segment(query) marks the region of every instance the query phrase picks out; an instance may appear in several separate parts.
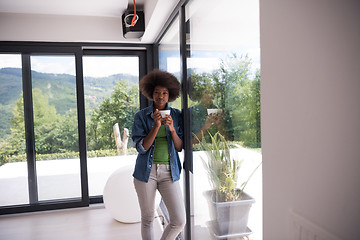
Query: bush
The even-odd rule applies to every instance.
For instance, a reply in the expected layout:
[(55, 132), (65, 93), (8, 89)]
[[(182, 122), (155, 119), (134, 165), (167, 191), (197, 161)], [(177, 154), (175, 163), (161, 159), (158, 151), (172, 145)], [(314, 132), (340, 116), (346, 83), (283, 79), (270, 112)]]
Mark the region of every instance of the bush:
[[(37, 161), (46, 160), (53, 160), (66, 159), (79, 158), (79, 152), (67, 152), (63, 153), (59, 153), (43, 154), (38, 154), (36, 155), (36, 159)], [(119, 153), (116, 149), (108, 149), (106, 150), (98, 150), (88, 151), (87, 153), (87, 158), (100, 157), (115, 156), (120, 155), (124, 155), (122, 149)], [(2, 158), (0, 166), (6, 163), (19, 162), (26, 162), (26, 154), (20, 154), (16, 155), (8, 156)], [(128, 149), (127, 150), (127, 154), (130, 155), (137, 154), (137, 152), (135, 148), (130, 148)]]

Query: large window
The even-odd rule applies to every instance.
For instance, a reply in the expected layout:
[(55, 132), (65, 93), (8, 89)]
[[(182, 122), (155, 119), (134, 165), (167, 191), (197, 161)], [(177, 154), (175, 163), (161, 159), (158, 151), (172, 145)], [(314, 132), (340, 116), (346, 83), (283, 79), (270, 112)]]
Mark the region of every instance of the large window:
[[(186, 239), (219, 239), (248, 236), (252, 239), (262, 239), (262, 185), (260, 123), (260, 57), (259, 34), (259, 1), (237, 1), (231, 0), (221, 1), (191, 0), (179, 9), (180, 16), (175, 16), (162, 36), (159, 42), (159, 68), (174, 73), (182, 80), (183, 90), (182, 101), (186, 106), (179, 105), (184, 112), (185, 129), (190, 132), (185, 140), (184, 164), (189, 164), (183, 177), (188, 217), (187, 228), (191, 234), (185, 233)], [(222, 218), (216, 212), (220, 208), (213, 208), (211, 203), (216, 201), (210, 196), (215, 196), (222, 201), (221, 206), (239, 199), (239, 193), (244, 190), (243, 198), (250, 195), (250, 211), (247, 222), (241, 230), (233, 229), (230, 225), (225, 228), (217, 222), (231, 222), (231, 218), (238, 210), (232, 207), (228, 208), (228, 219)], [(230, 163), (226, 167), (218, 165), (220, 158)], [(244, 217), (240, 216), (234, 219), (237, 223)]]
[[(37, 43), (33, 45), (1, 46), (6, 51), (0, 54), (0, 110), (0, 189), (2, 193), (0, 197), (1, 214), (81, 206), (86, 206), (91, 202), (101, 202), (106, 182), (114, 171), (123, 167), (133, 165), (137, 154), (131, 139), (131, 129), (134, 114), (140, 109), (140, 103), (146, 104), (139, 92), (138, 81), (146, 72), (146, 50), (84, 50), (78, 46), (56, 46)], [(20, 49), (18, 54), (9, 53), (15, 50)]]
[(40, 54), (18, 54), (14, 55), (6, 54), (1, 54), (1, 85), (3, 100), (1, 104), (4, 106), (2, 114), (4, 121), (2, 121), (1, 144), (0, 156), (1, 160), (0, 173), (0, 182), (2, 191), (1, 198), (1, 206), (6, 206), (29, 204), (34, 206), (42, 202), (52, 200), (77, 199), (80, 203), (82, 194), (80, 171), (78, 124), (75, 68), (75, 54)]
[[(222, 2), (216, 1), (192, 0), (180, 8), (178, 13), (172, 20), (158, 42), (159, 68), (175, 74), (182, 82), (183, 90), (182, 101), (174, 104), (183, 110), (185, 130), (190, 132), (184, 138), (185, 150), (181, 156), (187, 165), (185, 173), (182, 177), (188, 217), (187, 226), (184, 233), (185, 239), (219, 239), (249, 236), (253, 239), (262, 239), (262, 185), (260, 123), (260, 57), (259, 34), (259, 6), (257, 1), (239, 1), (227, 0)], [(243, 199), (250, 198), (250, 212), (235, 217), (238, 208), (228, 207), (227, 214), (218, 212), (220, 208), (213, 208), (214, 196), (221, 200), (220, 207), (239, 200), (239, 193), (244, 190)], [(244, 222), (244, 218), (246, 222), (243, 228), (239, 230), (229, 225), (225, 227), (218, 222)], [(219, 165), (219, 158), (231, 164)], [(229, 217), (222, 218), (225, 214)]]
[[(187, 71), (190, 88), (189, 93), (193, 142), (193, 173), (192, 184), (194, 191), (192, 239), (208, 239), (211, 235), (219, 238), (251, 235), (251, 239), (262, 239), (262, 195), (261, 174), (260, 105), (260, 85), (259, 10), (258, 1), (217, 1), (193, 0), (186, 5), (187, 44), (190, 52), (187, 61)], [(248, 224), (244, 230), (238, 231), (230, 229), (223, 231), (217, 221), (232, 221), (225, 218), (220, 220), (213, 210), (212, 203), (215, 199), (207, 196), (216, 196), (228, 202), (235, 200), (237, 194), (232, 195), (228, 190), (232, 188), (242, 189), (242, 183), (246, 181), (252, 175), (244, 191), (255, 199), (256, 203), (251, 206)], [(222, 153), (226, 152), (226, 148), (221, 148), (223, 143), (228, 143), (230, 147), (230, 167), (226, 168), (222, 165), (219, 172), (213, 158), (218, 162), (223, 159), (207, 153), (212, 149), (212, 154), (216, 154), (219, 146)], [(234, 162), (240, 165), (237, 180), (235, 177)], [(219, 145), (214, 149), (214, 137)], [(238, 211), (230, 207), (231, 215)], [(222, 191), (213, 192), (216, 187)], [(227, 180), (222, 184), (218, 184), (223, 180)]]

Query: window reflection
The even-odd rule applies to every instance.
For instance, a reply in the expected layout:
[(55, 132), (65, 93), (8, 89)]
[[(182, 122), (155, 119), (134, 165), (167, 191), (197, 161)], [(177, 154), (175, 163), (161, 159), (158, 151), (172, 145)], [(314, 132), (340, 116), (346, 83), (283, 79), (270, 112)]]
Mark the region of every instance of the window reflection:
[[(219, 179), (228, 177), (228, 184), (221, 188), (241, 189), (243, 183), (251, 175), (251, 179), (246, 186), (245, 192), (255, 198), (256, 203), (251, 209), (247, 226), (251, 231), (251, 239), (262, 240), (262, 206), (261, 163), (260, 114), (260, 78), (259, 13), (259, 2), (250, 0), (240, 1), (229, 0), (219, 1), (192, 0), (186, 5), (187, 35), (189, 54), (187, 61), (188, 69), (188, 81), (190, 82), (189, 105), (191, 112), (191, 123), (193, 138), (193, 177), (192, 181), (193, 195), (193, 213), (192, 239), (209, 239), (213, 236), (217, 239), (229, 237), (215, 223), (216, 218), (211, 210), (211, 204), (205, 204), (207, 202), (206, 192), (214, 190), (214, 174), (215, 165), (210, 171), (206, 167), (212, 161), (221, 157), (223, 153), (230, 153), (228, 159), (242, 164), (236, 172), (239, 178), (230, 177), (232, 173), (224, 168), (219, 172)], [(249, 230), (245, 228), (240, 232), (231, 232), (232, 237), (239, 236)], [(208, 155), (208, 148), (215, 150), (211, 153), (220, 156)], [(229, 151), (224, 148), (225, 144), (229, 144)], [(215, 136), (216, 145), (211, 145), (214, 141)]]
[(191, 74), (191, 84), (190, 97), (192, 106), (191, 109), (191, 115), (193, 120), (192, 126), (192, 130), (195, 135), (194, 143), (196, 143), (204, 137), (209, 140), (209, 134), (213, 135), (217, 132), (219, 132), (225, 136), (225, 127), (224, 106), (222, 106), (221, 101), (220, 90), (211, 74), (203, 73), (199, 74)]
[[(161, 40), (159, 47), (159, 69), (166, 71), (171, 73), (177, 77), (179, 81), (181, 81), (180, 76), (180, 44), (179, 39), (180, 41), (179, 34), (179, 19), (180, 18), (176, 17), (172, 24), (169, 27), (165, 34)], [(181, 103), (181, 98), (177, 98), (174, 102), (169, 103), (169, 106), (182, 110)]]
[(191, 74), (191, 83), (190, 98), (192, 101), (193, 133), (199, 136), (199, 130), (204, 136), (208, 133), (213, 134), (218, 131), (229, 140), (236, 141), (247, 147), (258, 148), (261, 146), (260, 135), (260, 80), (259, 69), (255, 73), (251, 73), (251, 60), (247, 57), (234, 55), (225, 59), (218, 68), (209, 73), (205, 72)]

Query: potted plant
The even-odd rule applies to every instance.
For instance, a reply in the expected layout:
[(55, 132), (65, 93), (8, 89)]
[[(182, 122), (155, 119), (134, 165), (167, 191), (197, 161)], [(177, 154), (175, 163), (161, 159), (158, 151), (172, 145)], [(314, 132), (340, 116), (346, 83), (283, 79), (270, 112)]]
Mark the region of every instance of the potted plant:
[(252, 205), (255, 201), (254, 199), (244, 192), (245, 187), (253, 175), (260, 165), (258, 165), (244, 182), (238, 188), (238, 175), (242, 162), (241, 161), (231, 157), (230, 152), (231, 144), (226, 138), (218, 132), (213, 135), (209, 134), (211, 141), (207, 143), (203, 136), (201, 141), (197, 139), (200, 144), (201, 148), (206, 153), (207, 159), (202, 158), (205, 168), (208, 172), (209, 179), (213, 189), (204, 193), (208, 200), (211, 220), (211, 223), (210, 223), (212, 230), (216, 236), (224, 236), (233, 235), (250, 234), (247, 225), (249, 212)]

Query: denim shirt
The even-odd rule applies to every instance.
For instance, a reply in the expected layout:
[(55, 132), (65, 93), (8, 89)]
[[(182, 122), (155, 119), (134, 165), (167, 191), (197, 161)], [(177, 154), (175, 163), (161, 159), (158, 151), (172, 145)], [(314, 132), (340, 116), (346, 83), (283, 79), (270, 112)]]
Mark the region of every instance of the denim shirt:
[[(145, 150), (142, 145), (143, 139), (147, 136), (154, 124), (153, 115), (153, 103), (150, 106), (141, 110), (135, 114), (132, 128), (132, 132), (131, 136), (136, 146), (138, 153), (134, 170), (133, 177), (139, 180), (144, 182), (148, 182), (153, 163), (154, 152), (156, 143), (155, 139), (153, 143), (149, 149)], [(171, 171), (171, 175), (174, 182), (180, 179), (181, 167), (181, 163), (179, 157), (178, 152), (175, 148), (173, 142), (169, 128), (166, 126), (167, 137), (169, 150), (169, 158)], [(173, 120), (174, 129), (181, 140), (183, 140), (183, 129), (182, 116), (181, 111), (177, 109), (171, 108), (166, 105), (166, 109), (170, 109), (170, 114)]]

